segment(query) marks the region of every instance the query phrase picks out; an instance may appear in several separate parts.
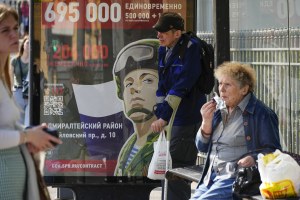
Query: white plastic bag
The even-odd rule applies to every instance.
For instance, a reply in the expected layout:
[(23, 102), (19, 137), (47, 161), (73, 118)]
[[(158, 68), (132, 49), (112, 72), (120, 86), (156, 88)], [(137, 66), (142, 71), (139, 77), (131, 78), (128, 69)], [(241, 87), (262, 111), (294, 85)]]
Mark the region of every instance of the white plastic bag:
[(260, 174), (262, 183), (260, 186), (260, 190), (261, 194), (264, 198), (271, 199), (283, 198), (294, 197), (300, 196), (300, 167), (296, 161), (289, 155), (281, 152), (282, 151), (277, 150), (273, 153), (265, 155), (261, 154), (258, 155), (258, 167)]
[[(154, 180), (163, 180), (165, 177), (166, 169), (169, 169), (172, 165), (172, 163), (170, 154), (167, 143), (170, 142), (166, 140), (165, 133), (163, 132), (161, 132), (157, 142), (154, 143), (154, 152), (149, 166), (148, 173), (147, 177)], [(169, 159), (168, 164), (168, 168), (166, 165), (167, 156)]]

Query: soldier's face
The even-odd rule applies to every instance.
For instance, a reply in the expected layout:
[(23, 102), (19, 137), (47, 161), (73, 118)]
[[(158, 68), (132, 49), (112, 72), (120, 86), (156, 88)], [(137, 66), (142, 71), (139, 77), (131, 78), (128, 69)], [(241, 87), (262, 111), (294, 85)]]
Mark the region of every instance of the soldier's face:
[(156, 92), (158, 84), (158, 74), (157, 70), (147, 69), (138, 69), (133, 71), (132, 71), (126, 75), (123, 82), (124, 88), (123, 97), (125, 108), (125, 112), (127, 116), (135, 122), (143, 122), (148, 120), (149, 116), (153, 116), (153, 107), (156, 103)]

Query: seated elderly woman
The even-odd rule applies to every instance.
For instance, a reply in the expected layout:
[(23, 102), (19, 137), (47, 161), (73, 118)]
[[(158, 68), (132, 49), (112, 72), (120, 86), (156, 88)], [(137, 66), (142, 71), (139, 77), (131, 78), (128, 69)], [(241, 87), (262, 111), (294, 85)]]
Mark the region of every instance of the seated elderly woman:
[(218, 88), (222, 103), (218, 104), (223, 106), (217, 106), (216, 102), (212, 100), (203, 105), (201, 112), (203, 119), (202, 124), (196, 136), (196, 144), (199, 151), (203, 152), (207, 152), (207, 157), (204, 170), (198, 186), (191, 200), (208, 199), (232, 199), (232, 186), (235, 179), (236, 166), (241, 167), (249, 167), (255, 165), (258, 153), (269, 153), (281, 148), (279, 137), (278, 118), (276, 114), (253, 94), (256, 80), (254, 69), (249, 65), (238, 63), (232, 63), (226, 62), (219, 66), (215, 71), (215, 76), (219, 83)]

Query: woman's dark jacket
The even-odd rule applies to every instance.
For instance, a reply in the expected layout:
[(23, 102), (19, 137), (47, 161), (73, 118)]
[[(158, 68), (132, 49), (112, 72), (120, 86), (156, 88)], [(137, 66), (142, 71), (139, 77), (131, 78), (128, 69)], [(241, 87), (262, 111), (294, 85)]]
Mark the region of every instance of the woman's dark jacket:
[[(258, 153), (267, 153), (275, 151), (277, 149), (281, 150), (280, 138), (279, 137), (278, 118), (275, 112), (268, 107), (261, 101), (257, 99), (253, 93), (252, 94), (243, 114), (243, 122), (245, 135), (245, 139), (247, 147), (249, 154), (253, 156), (256, 161)], [(197, 135), (196, 140), (196, 145), (199, 151), (202, 152), (207, 153), (207, 158), (209, 158), (211, 152), (212, 146), (212, 142), (211, 137), (209, 143), (204, 143), (200, 141), (199, 135)], [(217, 126), (222, 120), (221, 113), (219, 109), (214, 113), (213, 124), (212, 130), (214, 131)], [(200, 184), (202, 183), (204, 178), (207, 173), (210, 164), (208, 159), (206, 159), (204, 170), (202, 176), (200, 180)]]

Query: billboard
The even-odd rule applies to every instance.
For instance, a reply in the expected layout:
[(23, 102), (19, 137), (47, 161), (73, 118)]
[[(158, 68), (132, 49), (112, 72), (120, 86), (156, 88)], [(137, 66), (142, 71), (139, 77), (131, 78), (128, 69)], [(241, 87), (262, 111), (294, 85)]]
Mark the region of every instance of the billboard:
[(34, 19), (33, 36), (34, 43), (33, 52), (33, 61), (39, 76), (39, 99), (40, 103), (39, 112), (39, 122), (46, 122), (48, 126), (59, 130), (63, 144), (47, 152), (45, 161), (44, 174), (47, 180), (51, 182), (71, 182), (81, 179), (85, 182), (102, 179), (107, 181), (107, 177), (146, 177), (149, 163), (153, 153), (153, 143), (157, 140), (158, 134), (152, 132), (150, 128), (151, 123), (157, 118), (152, 111), (156, 101), (155, 94), (158, 82), (157, 61), (157, 50), (159, 45), (155, 31), (152, 27), (158, 19), (162, 12), (171, 11), (179, 13), (186, 21), (186, 29), (192, 30), (194, 17), (191, 12), (187, 12), (194, 2), (181, 0), (173, 1), (152, 0), (143, 2), (131, 0), (116, 1), (84, 0), (75, 1), (71, 0), (43, 0), (34, 3), (33, 8)]

